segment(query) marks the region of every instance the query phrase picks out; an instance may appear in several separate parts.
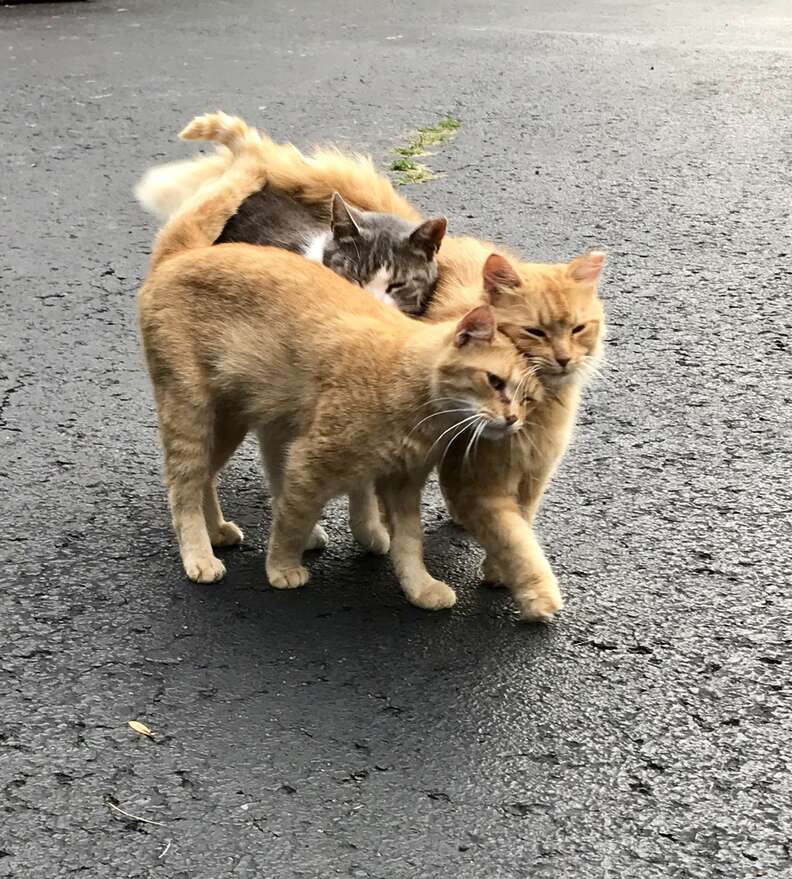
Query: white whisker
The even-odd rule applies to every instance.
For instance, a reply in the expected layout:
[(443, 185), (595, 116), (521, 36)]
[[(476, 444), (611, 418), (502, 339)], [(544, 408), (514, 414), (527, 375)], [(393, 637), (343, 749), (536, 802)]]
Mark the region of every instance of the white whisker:
[(463, 464), (467, 465), (469, 462), (469, 454), (479, 432), (486, 424), (486, 420), (484, 416), (480, 414), (479, 417), (481, 421), (473, 426), (473, 430), (463, 456)]
[(463, 426), (463, 430), (469, 423), (479, 418), (480, 416), (478, 413), (460, 421), (456, 422), (440, 434), (431, 445), (426, 456), (428, 458), (435, 447), (440, 441), (444, 437), (455, 428), (461, 425)]
[(408, 435), (408, 437), (424, 423), (429, 420), (439, 416), (454, 413), (470, 411), (470, 407), (460, 408), (443, 410), (433, 413), (425, 417), (413, 427)]
[(476, 429), (474, 436), (473, 455), (475, 457), (480, 439), (488, 423), (484, 420)]
[[(469, 422), (468, 423), (464, 423), (462, 429), (457, 432), (447, 444), (437, 465), (438, 471), (442, 466), (450, 448), (455, 441), (471, 426)], [(474, 418), (479, 418), (483, 416), (479, 415), (474, 416)]]

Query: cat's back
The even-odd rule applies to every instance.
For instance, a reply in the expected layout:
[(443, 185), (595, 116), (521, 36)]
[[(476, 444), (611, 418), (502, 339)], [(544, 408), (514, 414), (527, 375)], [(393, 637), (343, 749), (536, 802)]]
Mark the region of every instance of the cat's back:
[(228, 243), (184, 252), (160, 264), (144, 284), (139, 298), (141, 313), (166, 310), (170, 313), (179, 313), (195, 322), (227, 323), (231, 320), (248, 324), (269, 323), (276, 320), (282, 325), (296, 328), (305, 325), (323, 326), (338, 325), (347, 326), (349, 332), (365, 324), (371, 324), (387, 336), (409, 333), (416, 324), (393, 307), (382, 304), (361, 288), (340, 277), (330, 270), (282, 248), (247, 244)]
[(299, 253), (311, 238), (329, 229), (329, 217), (324, 209), (315, 206), (309, 207), (276, 187), (270, 184), (252, 194), (242, 202), (236, 213), (229, 219), (215, 243), (246, 243), (284, 248)]

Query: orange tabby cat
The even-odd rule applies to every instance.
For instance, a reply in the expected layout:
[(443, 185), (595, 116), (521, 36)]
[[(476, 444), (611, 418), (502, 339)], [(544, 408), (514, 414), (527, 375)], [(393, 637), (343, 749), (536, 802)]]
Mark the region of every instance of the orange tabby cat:
[[(171, 509), (185, 570), (192, 579), (209, 583), (225, 573), (211, 546), (239, 542), (242, 532), (222, 516), (215, 489), (215, 476), (250, 430), (256, 430), (274, 484), (274, 516), (266, 563), (268, 578), (275, 588), (297, 588), (309, 579), (300, 559), (324, 505), (332, 497), (374, 478), (391, 524), (391, 557), (407, 599), (424, 608), (450, 607), (457, 598), (451, 588), (430, 576), (423, 564), (419, 490), (450, 438), (468, 430), (492, 447), (520, 431), (533, 397), (543, 393), (510, 340), (497, 331), (491, 306), (479, 304), (460, 318), (428, 325), (414, 321), (326, 269), (284, 250), (239, 244), (210, 245), (244, 197), (264, 182), (258, 135), (240, 127), (229, 132), (237, 157), (220, 180), (206, 185), (179, 210), (158, 236), (148, 277), (139, 295), (140, 328), (159, 415)], [(504, 261), (496, 255), (488, 264), (491, 275)]]
[[(426, 317), (430, 320), (449, 320), (486, 300), (481, 285), (483, 271), (487, 290), (496, 297), (496, 315), (549, 392), (534, 408), (519, 437), (520, 454), (505, 455), (506, 449), (493, 444), (477, 449), (474, 468), (463, 477), (456, 455), (464, 452), (464, 444), (453, 444), (440, 471), (441, 486), (453, 517), (473, 534), (487, 552), (484, 570), (486, 580), (502, 582), (510, 588), (523, 619), (548, 621), (563, 606), (556, 579), (533, 532), (533, 521), (547, 483), (570, 441), (582, 385), (597, 371), (604, 331), (604, 314), (597, 290), (605, 262), (605, 253), (592, 251), (565, 264), (535, 264), (522, 262), (507, 254), (496, 263), (486, 263), (495, 246), (471, 238), (446, 236), (438, 254), (439, 284)], [(394, 213), (414, 223), (421, 220), (420, 214), (398, 193), (368, 158), (344, 154), (334, 148), (320, 148), (307, 158), (293, 144), (280, 145), (261, 134), (259, 162), (267, 181), (306, 203), (324, 203), (336, 192), (359, 209)], [(229, 162), (230, 154), (220, 154), (166, 165), (149, 172), (138, 194), (145, 206), (166, 215)]]

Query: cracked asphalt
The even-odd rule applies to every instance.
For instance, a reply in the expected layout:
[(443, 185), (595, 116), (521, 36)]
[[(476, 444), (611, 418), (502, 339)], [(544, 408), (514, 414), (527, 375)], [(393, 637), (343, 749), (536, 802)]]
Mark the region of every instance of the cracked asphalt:
[[(397, 3), (105, 0), (0, 8), (2, 197), (0, 276), (0, 556), (0, 877), (338, 877), (476, 879), (495, 877), (770, 877), (790, 876), (790, 622), (790, 332), (790, 100), (792, 96), (792, 14), (785, 0), (574, 4), (527, 0)], [(133, 182), (148, 164), (188, 154), (174, 135), (192, 115), (221, 107), (302, 145), (325, 139), (369, 150), (382, 163), (411, 130), (450, 113), (463, 123), (456, 139), (429, 160), (441, 178), (408, 191), (420, 208), (447, 213), (451, 229), (503, 240), (535, 260), (560, 260), (596, 244), (612, 255), (604, 291), (610, 319), (606, 379), (587, 393), (575, 442), (547, 497), (538, 528), (563, 585), (568, 607), (554, 627), (520, 626), (503, 595), (478, 588), (480, 551), (448, 523), (434, 487), (425, 495), (429, 566), (459, 587), (460, 603), (451, 613), (427, 614), (406, 605), (385, 562), (361, 556), (350, 543), (340, 502), (326, 515), (333, 546), (315, 560), (309, 588), (280, 594), (266, 588), (262, 558), (270, 515), (251, 446), (229, 468), (222, 490), (226, 507), (249, 535), (244, 549), (227, 553), (228, 577), (220, 586), (195, 586), (183, 578), (167, 516), (154, 414), (136, 339), (135, 300), (155, 227), (130, 197)], [(153, 739), (130, 730), (131, 718), (149, 725)]]

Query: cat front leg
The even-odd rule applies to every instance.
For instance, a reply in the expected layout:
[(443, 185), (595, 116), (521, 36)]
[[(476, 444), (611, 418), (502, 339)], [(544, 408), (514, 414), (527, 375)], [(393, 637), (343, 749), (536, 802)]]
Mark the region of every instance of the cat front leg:
[[(557, 462), (555, 458), (542, 468), (534, 462), (534, 472), (526, 476), (519, 485), (518, 498), (520, 510), (528, 525), (532, 528), (542, 499), (546, 488), (551, 478)], [(505, 572), (505, 567), (492, 552), (488, 552), (482, 564), (483, 583), (490, 588), (500, 588), (507, 585), (508, 576)]]
[(497, 461), (481, 458), (476, 474), (464, 473), (457, 460), (446, 460), (440, 470), (440, 481), (445, 495), (451, 502), (462, 525), (482, 546), (486, 552), (484, 571), (488, 580), (502, 583), (509, 588), (523, 620), (548, 622), (564, 606), (556, 578), (524, 514), (517, 496), (519, 481), (512, 478), (511, 468), (503, 469), (496, 466)]
[(388, 553), (390, 545), (390, 535), (382, 521), (379, 500), (373, 483), (368, 483), (361, 488), (349, 493), (349, 512), (350, 528), (356, 541), (368, 551), (380, 555), (384, 555)]
[(482, 545), (486, 551), (495, 576), (508, 587), (519, 611), (522, 620), (536, 622), (548, 622), (564, 607), (557, 580), (531, 527), (526, 520), (516, 498), (505, 496), (478, 497), (459, 511), (464, 517), (464, 525)]
[(419, 607), (432, 610), (448, 608), (456, 604), (456, 593), (447, 584), (432, 577), (426, 569), (423, 557), (423, 535), (420, 516), (420, 500), (422, 483), (401, 477), (392, 477), (381, 481), (377, 487), (386, 509), (391, 529), (390, 555), (402, 589), (410, 602)]

